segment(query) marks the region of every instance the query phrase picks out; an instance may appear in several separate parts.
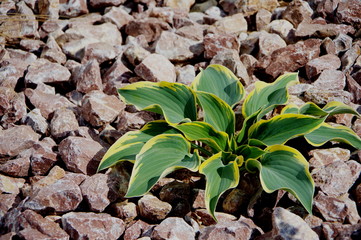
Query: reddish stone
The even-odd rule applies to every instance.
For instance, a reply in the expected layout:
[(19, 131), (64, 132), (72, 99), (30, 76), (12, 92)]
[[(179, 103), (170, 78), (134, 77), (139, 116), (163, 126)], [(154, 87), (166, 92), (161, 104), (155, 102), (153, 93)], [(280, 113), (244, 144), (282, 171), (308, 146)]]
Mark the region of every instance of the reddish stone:
[(155, 18), (149, 18), (145, 19), (139, 19), (132, 21), (129, 22), (126, 26), (125, 30), (128, 35), (135, 37), (139, 35), (144, 35), (146, 39), (148, 42), (152, 42), (158, 39), (162, 31), (170, 30), (170, 26), (165, 22), (159, 19)]
[(120, 29), (124, 26), (128, 24), (130, 21), (134, 20), (133, 16), (132, 16), (126, 12), (122, 6), (118, 7), (113, 7), (107, 8), (105, 9), (105, 13), (102, 18), (104, 22), (110, 22), (114, 24)]
[(75, 135), (79, 128), (79, 125), (75, 115), (73, 111), (69, 109), (63, 108), (56, 110), (52, 119), (50, 123), (50, 130), (53, 137), (58, 138), (62, 138), (71, 135)]
[(158, 225), (154, 228), (152, 233), (151, 238), (157, 240), (170, 239), (174, 239), (191, 240), (195, 239), (195, 230), (187, 223), (181, 218), (175, 217), (169, 217), (164, 220)]
[(205, 58), (212, 58), (219, 52), (225, 49), (234, 49), (238, 52), (240, 48), (240, 44), (237, 40), (236, 36), (229, 34), (220, 34), (208, 33), (204, 38), (203, 45), (204, 43), (205, 52), (204, 54)]
[(69, 235), (71, 239), (118, 239), (123, 233), (125, 229), (125, 223), (120, 219), (112, 217), (108, 214), (102, 213), (97, 214), (95, 213), (75, 212), (71, 212), (62, 216), (62, 224), (63, 228)]
[(46, 174), (55, 163), (57, 160), (57, 154), (53, 152), (53, 150), (48, 146), (47, 145), (40, 142), (40, 144), (35, 144), (33, 147), (33, 151), (30, 158), (31, 162), (31, 170), (34, 175), (42, 175)]
[(137, 211), (137, 207), (135, 203), (131, 202), (127, 202), (129, 201), (127, 199), (126, 201), (117, 203), (112, 206), (112, 209), (114, 209), (116, 216), (123, 220), (125, 223), (129, 223), (135, 219), (138, 215)]
[(361, 25), (361, 18), (360, 20), (361, 12), (361, 5), (359, 0), (348, 0), (346, 1), (340, 1), (337, 8), (336, 13), (336, 17), (339, 22), (351, 24), (357, 29), (360, 29)]
[(91, 60), (82, 65), (82, 66), (75, 69), (74, 70), (72, 77), (73, 80), (76, 84), (76, 90), (82, 93), (87, 93), (93, 90), (102, 90), (102, 81), (100, 71), (99, 63), (95, 60)]
[[(326, 69), (321, 73), (317, 79), (312, 85), (321, 90), (331, 90), (335, 91), (336, 90), (342, 90), (345, 88), (346, 84), (346, 78), (343, 72), (336, 70), (330, 69)], [(330, 65), (331, 67), (331, 62)]]
[(346, 204), (342, 201), (334, 197), (330, 197), (321, 192), (320, 191), (314, 199), (314, 205), (322, 215), (325, 220), (327, 221), (336, 222), (340, 222), (342, 223), (345, 219), (347, 215), (347, 208)]
[[(349, 91), (352, 95), (354, 102), (355, 103), (361, 104), (361, 84), (354, 79), (353, 77), (348, 74), (347, 75), (346, 80), (347, 84), (347, 87)], [(360, 72), (361, 74), (361, 71), (359, 71)]]
[(25, 82), (29, 84), (30, 83), (38, 84), (39, 83), (58, 83), (67, 82), (70, 78), (71, 75), (68, 69), (60, 65), (61, 64), (51, 62), (45, 59), (38, 59), (33, 63), (29, 66), (27, 74), (25, 76)]
[(0, 109), (1, 123), (2, 123), (6, 126), (7, 124), (11, 124), (16, 122), (23, 118), (26, 114), (26, 110), (25, 97), (23, 93), (18, 93), (16, 92), (12, 89), (8, 87), (0, 87)]
[(335, 55), (331, 54), (328, 54), (314, 59), (308, 62), (305, 67), (308, 79), (312, 79), (316, 76), (320, 74), (323, 70), (329, 69), (336, 70), (341, 66), (341, 62), (339, 58)]
[(141, 237), (150, 236), (153, 226), (141, 220), (137, 220), (137, 221), (126, 228), (124, 235), (124, 240), (136, 240)]
[(16, 177), (24, 177), (28, 176), (30, 167), (30, 161), (31, 151), (30, 149), (24, 151), (20, 153), (16, 159), (8, 160), (3, 163), (0, 164), (0, 172), (1, 172), (9, 176)]
[(64, 54), (59, 46), (55, 40), (52, 36), (49, 36), (49, 37), (46, 44), (43, 48), (42, 52), (41, 53), (41, 58), (44, 58), (54, 63), (64, 64), (66, 61), (66, 55)]
[(316, 24), (304, 22), (303, 22), (298, 25), (295, 34), (298, 37), (322, 37), (320, 38), (328, 37), (332, 37), (336, 36), (340, 34), (353, 34), (355, 33), (355, 29), (351, 26), (342, 24)]
[(80, 137), (69, 137), (60, 142), (59, 147), (59, 153), (66, 165), (68, 170), (78, 173), (89, 174), (94, 173), (98, 164), (96, 164), (100, 161), (102, 153), (101, 151), (103, 148), (99, 143), (89, 139)]
[(115, 58), (117, 53), (115, 47), (107, 43), (101, 42), (97, 42), (99, 43), (93, 43), (86, 46), (84, 50), (84, 54), (82, 59), (82, 63), (86, 63), (90, 60), (94, 59), (100, 64), (107, 61), (111, 60)]
[(59, 3), (59, 15), (67, 17), (76, 17), (85, 14), (89, 13), (87, 6), (87, 1), (85, 0), (64, 0)]
[(144, 195), (138, 202), (139, 210), (142, 217), (150, 221), (155, 222), (165, 219), (168, 213), (171, 211), (172, 207), (171, 205), (158, 199), (157, 197), (150, 195)]

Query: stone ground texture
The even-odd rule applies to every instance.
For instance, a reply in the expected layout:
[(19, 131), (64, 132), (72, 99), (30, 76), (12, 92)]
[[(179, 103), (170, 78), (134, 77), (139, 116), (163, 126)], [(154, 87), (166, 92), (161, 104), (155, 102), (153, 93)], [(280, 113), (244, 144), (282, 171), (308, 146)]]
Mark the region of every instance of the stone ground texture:
[[(159, 116), (127, 106), (119, 100), (115, 89), (137, 81), (164, 81), (190, 84), (200, 70), (210, 64), (222, 64), (233, 71), (248, 91), (252, 90), (257, 79), (272, 82), (282, 73), (298, 71), (301, 84), (290, 87), (290, 101), (298, 105), (308, 101), (323, 104), (335, 100), (348, 104), (361, 113), (361, 0), (300, 0), (288, 1), (266, 0), (207, 0), (134, 0), (2, 0), (0, 4), (0, 240), (15, 239), (218, 239), (361, 239), (361, 151), (356, 152), (344, 145), (330, 143), (313, 151), (304, 143), (293, 143), (304, 146), (301, 150), (310, 163), (310, 170), (316, 186), (313, 210), (314, 215), (308, 215), (291, 194), (281, 191), (271, 194), (261, 193), (258, 199), (251, 199), (260, 187), (254, 176), (243, 175), (238, 187), (225, 193), (220, 199), (216, 215), (219, 221), (215, 222), (204, 208), (204, 177), (181, 169), (159, 181), (150, 193), (140, 198), (124, 199), (131, 172), (131, 163), (124, 163), (112, 169), (96, 173), (99, 162), (110, 145), (127, 131), (138, 129)], [(361, 120), (344, 113), (327, 121), (349, 126), (361, 137)]]

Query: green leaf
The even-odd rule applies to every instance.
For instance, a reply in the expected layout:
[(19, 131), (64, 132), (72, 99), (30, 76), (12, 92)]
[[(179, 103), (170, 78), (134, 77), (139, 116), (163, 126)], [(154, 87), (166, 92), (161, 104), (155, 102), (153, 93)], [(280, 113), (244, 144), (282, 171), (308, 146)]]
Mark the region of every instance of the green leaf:
[(281, 189), (289, 192), (295, 196), (309, 213), (312, 214), (312, 204), (314, 192), (314, 183), (309, 171), (309, 165), (306, 159), (302, 155), (302, 154), (295, 149), (284, 145), (274, 145), (265, 149), (266, 153), (260, 158), (260, 161), (253, 159), (246, 160), (246, 168), (252, 171), (256, 167), (259, 171), (260, 178), (263, 189), (268, 193), (272, 193), (273, 191)]
[(252, 146), (246, 145), (242, 145), (236, 149), (237, 156), (238, 155), (242, 155), (244, 159), (244, 161), (246, 161), (251, 158), (253, 159), (257, 159), (263, 155), (266, 152), (260, 148)]
[(189, 141), (199, 141), (203, 142), (208, 145), (212, 148), (216, 150), (217, 152), (226, 150), (228, 141), (228, 135), (224, 132), (218, 131), (209, 124), (205, 122), (201, 122), (196, 121), (189, 123), (184, 123), (180, 125), (175, 126), (175, 128), (182, 132)]
[(192, 84), (192, 88), (197, 91), (202, 91), (215, 94), (229, 105), (233, 107), (237, 103), (241, 100), (244, 94), (244, 89), (242, 85), (236, 76), (227, 68), (223, 66), (219, 65), (210, 65), (205, 70), (201, 70), (201, 72), (197, 75)]
[(209, 212), (215, 220), (215, 210), (220, 196), (228, 189), (233, 188), (237, 186), (239, 181), (239, 171), (237, 161), (233, 161), (225, 165), (223, 164), (222, 159), (222, 153), (220, 152), (209, 158), (209, 159), (202, 163), (198, 171), (206, 176), (206, 182), (205, 199), (206, 207)]
[(299, 107), (295, 104), (289, 104), (287, 105), (282, 109), (281, 114), (285, 114), (289, 113), (298, 114), (299, 112)]
[(324, 111), (328, 112), (330, 116), (337, 114), (342, 114), (346, 113), (351, 114), (358, 116), (360, 116), (360, 114), (351, 107), (341, 102), (336, 101), (332, 101), (332, 102), (327, 103), (323, 108)]
[(174, 124), (181, 123), (179, 122), (190, 120), (194, 121), (197, 117), (195, 97), (193, 91), (188, 87), (182, 84), (165, 82), (159, 82), (155, 83), (151, 82), (137, 82), (118, 89), (118, 92), (123, 101), (129, 104), (135, 105), (138, 110), (147, 110), (163, 114), (167, 122)]
[(247, 139), (249, 129), (257, 120), (259, 113), (263, 110), (261, 109), (260, 109), (254, 113), (246, 118), (243, 122), (242, 128), (238, 134), (236, 138), (236, 142), (239, 144), (243, 144)]
[(198, 91), (197, 90), (196, 95), (199, 101), (199, 103), (202, 108), (204, 112), (204, 121), (212, 125), (215, 129), (219, 131), (226, 132), (229, 136), (233, 136), (235, 129), (235, 115), (233, 111), (229, 105), (221, 99), (215, 95), (210, 93)]
[(298, 114), (281, 114), (283, 115), (278, 115), (268, 120), (261, 120), (253, 125), (251, 127), (249, 131), (249, 139), (255, 139), (263, 143), (268, 146), (278, 144), (282, 144), (291, 139), (308, 133), (314, 130), (320, 126), (324, 122), (325, 118), (318, 118), (310, 116)]
[(167, 122), (163, 121), (153, 121), (146, 124), (141, 130), (129, 132), (125, 134), (116, 141), (108, 150), (103, 157), (98, 167), (98, 171), (100, 171), (110, 167), (114, 165), (120, 161), (134, 161), (136, 156), (146, 142), (155, 136), (164, 133), (178, 133), (178, 131), (169, 126)]
[(181, 134), (163, 134), (154, 137), (145, 143), (138, 155), (137, 155), (130, 180), (126, 197), (132, 197), (141, 196), (148, 192), (156, 183), (160, 178), (177, 169), (182, 168), (187, 168), (192, 171), (197, 171), (201, 161), (197, 151), (193, 154), (190, 153), (190, 144)]
[(276, 79), (273, 83), (269, 84), (259, 81), (255, 82), (255, 88), (247, 97), (244, 102), (242, 110), (242, 113), (245, 119), (246, 118), (262, 108), (263, 109), (261, 113), (258, 117), (259, 120), (267, 113), (272, 110), (275, 106), (279, 105), (286, 104), (289, 98), (287, 88), (289, 85), (298, 83), (298, 78), (297, 73), (290, 73), (281, 76)]
[(320, 127), (309, 133), (305, 135), (305, 140), (306, 138), (307, 142), (314, 146), (320, 146), (324, 144), (329, 141), (335, 141), (345, 143), (350, 145), (357, 149), (361, 149), (361, 140), (359, 136), (349, 128), (344, 126), (332, 126), (326, 123), (323, 123)]
[(318, 106), (315, 103), (311, 102), (307, 102), (299, 109), (299, 113), (302, 114), (316, 116), (321, 116), (319, 117), (327, 116), (329, 114), (328, 112), (323, 110)]

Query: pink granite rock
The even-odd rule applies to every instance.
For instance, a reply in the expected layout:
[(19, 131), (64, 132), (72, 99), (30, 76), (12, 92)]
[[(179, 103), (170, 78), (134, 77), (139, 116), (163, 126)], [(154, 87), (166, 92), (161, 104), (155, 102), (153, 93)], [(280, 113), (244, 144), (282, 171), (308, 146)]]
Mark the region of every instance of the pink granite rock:
[(16, 178), (10, 177), (0, 174), (0, 193), (3, 194), (19, 194), (20, 190), (23, 186), (25, 182), (25, 179), (21, 178)]
[(164, 220), (158, 225), (155, 227), (152, 233), (151, 238), (157, 240), (169, 239), (175, 238), (173, 239), (191, 240), (195, 239), (195, 230), (181, 218), (175, 217), (169, 217)]
[(176, 80), (175, 66), (165, 57), (159, 54), (151, 54), (145, 58), (134, 70), (137, 75), (147, 81), (157, 82), (164, 81), (171, 82), (175, 82)]
[(72, 181), (64, 179), (60, 179), (51, 184), (39, 188), (39, 190), (35, 192), (31, 195), (29, 200), (26, 202), (24, 206), (29, 209), (36, 211), (54, 211), (58, 213), (64, 213), (75, 210), (78, 206), (82, 200), (82, 195), (79, 186)]
[(132, 72), (122, 63), (121, 58), (117, 58), (117, 59), (113, 64), (105, 73), (103, 76), (103, 84), (104, 88), (103, 89), (104, 93), (108, 94), (109, 95), (114, 95), (118, 97), (117, 89), (121, 87), (124, 83), (122, 82), (128, 82), (129, 78), (132, 76)]
[[(334, 90), (332, 91), (338, 90), (342, 90), (345, 88), (346, 84), (346, 78), (343, 72), (338, 70), (328, 69), (327, 69), (323, 71), (322, 72), (317, 79), (312, 85), (318, 89), (323, 90)], [(331, 67), (331, 62), (330, 65)]]
[(74, 70), (72, 77), (73, 80), (76, 84), (76, 90), (82, 93), (87, 93), (93, 90), (102, 90), (102, 81), (100, 71), (99, 63), (95, 60), (94, 59), (85, 63), (81, 66), (75, 69)]
[(203, 40), (205, 52), (204, 53), (205, 58), (212, 58), (219, 52), (224, 49), (233, 49), (237, 51), (239, 51), (240, 45), (237, 39), (234, 35), (226, 34), (220, 34), (208, 33), (204, 38), (204, 42)]
[[(352, 97), (355, 103), (361, 104), (361, 81), (356, 81), (352, 76), (348, 75), (347, 75), (346, 79), (347, 85), (347, 87), (349, 91), (352, 95)], [(361, 71), (359, 71), (360, 73), (361, 73)], [(361, 74), (359, 75), (361, 76)]]
[(291, 22), (296, 28), (301, 22), (305, 21), (306, 22), (310, 22), (313, 12), (312, 8), (311, 8), (307, 2), (308, 1), (299, 0), (295, 0), (297, 1), (292, 1), (283, 12), (282, 14), (282, 18)]
[(279, 35), (271, 33), (268, 33), (264, 31), (261, 31), (261, 33), (258, 38), (258, 41), (259, 51), (257, 55), (257, 59), (263, 58), (263, 57), (271, 55), (275, 50), (286, 47), (287, 45), (286, 43)]
[(73, 111), (69, 109), (65, 108), (60, 108), (54, 112), (54, 115), (50, 123), (50, 129), (51, 135), (55, 138), (62, 138), (67, 136), (74, 135), (78, 131), (79, 125), (75, 115)]
[(138, 201), (138, 205), (140, 213), (141, 216), (146, 219), (152, 222), (156, 222), (165, 219), (168, 213), (171, 211), (172, 207), (169, 203), (161, 201), (157, 197), (150, 195), (145, 195)]
[(26, 110), (25, 97), (23, 93), (18, 93), (16, 92), (12, 89), (8, 87), (0, 87), (0, 116), (2, 116), (0, 122), (6, 126), (8, 124), (12, 124), (18, 121), (24, 117), (26, 113)]
[[(31, 164), (31, 170), (34, 175), (42, 175), (46, 174), (55, 163), (58, 159), (57, 158), (57, 154), (53, 152), (52, 147), (51, 145), (41, 142), (39, 142), (33, 146), (33, 150), (30, 158)], [(54, 145), (56, 145), (55, 143), (54, 141)]]
[(30, 126), (20, 125), (21, 126), (16, 126), (9, 128), (5, 130), (0, 130), (0, 142), (3, 144), (0, 144), (0, 155), (15, 156), (17, 155), (24, 150), (29, 148), (33, 146), (33, 144), (37, 142), (39, 138), (39, 135), (34, 132), (31, 128)]
[(107, 8), (106, 7), (105, 12), (102, 18), (104, 22), (110, 22), (114, 24), (120, 29), (124, 26), (127, 25), (130, 21), (134, 20), (133, 16), (130, 15), (122, 6), (116, 7), (112, 6), (114, 7)]
[(16, 177), (25, 177), (29, 175), (30, 163), (31, 150), (29, 149), (19, 153), (19, 154), (16, 159), (14, 159), (8, 160), (0, 164), (0, 172), (1, 172), (9, 176)]
[[(32, 105), (39, 109), (43, 117), (47, 119), (51, 113), (60, 108), (67, 107), (72, 107), (74, 106), (68, 99), (64, 97), (59, 94), (56, 94), (45, 92), (37, 88), (35, 90), (28, 88), (26, 89), (25, 90), (25, 96), (28, 98)], [(51, 101), (48, 100), (51, 99)]]
[(311, 23), (303, 22), (298, 25), (295, 34), (298, 37), (319, 37), (323, 38), (328, 37), (334, 37), (338, 35), (339, 34), (353, 34), (355, 33), (355, 29), (351, 26), (343, 24), (317, 24)]
[(113, 122), (118, 115), (121, 115), (125, 108), (125, 104), (117, 97), (113, 95), (107, 95), (102, 92), (98, 91), (92, 91), (84, 96), (82, 103), (82, 112), (84, 119), (94, 126), (101, 126)]
[(35, 108), (27, 114), (24, 118), (25, 118), (24, 123), (27, 125), (31, 126), (34, 131), (41, 134), (45, 134), (48, 130), (48, 123), (46, 119), (41, 115), (41, 113), (40, 109), (36, 108)]
[(101, 149), (102, 151), (103, 147), (97, 142), (86, 138), (78, 137), (71, 137), (73, 136), (67, 138), (60, 142), (59, 147), (59, 153), (63, 161), (65, 162), (67, 169), (76, 173), (90, 174), (94, 173), (100, 160), (102, 155)]
[(86, 201), (91, 211), (97, 212), (101, 212), (113, 201), (117, 200), (117, 194), (110, 189), (108, 185), (109, 185), (108, 175), (99, 173), (87, 178), (80, 186), (82, 193), (83, 197)]
[(272, 13), (264, 9), (260, 9), (256, 14), (256, 27), (257, 31), (260, 31), (264, 29), (271, 21), (272, 17)]
[(170, 30), (170, 26), (165, 22), (160, 19), (154, 18), (148, 18), (146, 19), (139, 19), (132, 21), (129, 22), (126, 26), (125, 30), (128, 36), (129, 35), (135, 37), (139, 35), (144, 35), (146, 39), (148, 42), (152, 42), (158, 39), (162, 31)]
[(91, 7), (95, 8), (99, 8), (111, 6), (117, 6), (125, 2), (125, 0), (90, 0), (89, 3)]
[(141, 237), (150, 236), (152, 231), (153, 225), (151, 225), (141, 220), (137, 220), (136, 222), (129, 224), (124, 234), (124, 240), (135, 240), (140, 238)]
[(113, 205), (112, 208), (115, 212), (115, 216), (119, 217), (121, 219), (126, 223), (130, 223), (131, 222), (138, 216), (136, 204), (132, 202), (128, 202), (128, 200), (127, 200), (123, 202), (119, 202)]
[(71, 212), (62, 216), (62, 220), (61, 218), (63, 228), (69, 235), (71, 239), (86, 239), (84, 238), (93, 239), (104, 239), (115, 240), (119, 238), (123, 233), (125, 229), (125, 225), (122, 220), (111, 216), (109, 214), (101, 213), (98, 214), (89, 212), (90, 213), (82, 212)]
[(89, 61), (94, 59), (100, 64), (107, 61), (114, 59), (116, 56), (116, 48), (111, 45), (107, 43), (99, 42), (98, 43), (94, 43), (90, 44), (85, 47), (83, 56), (82, 61), (82, 63), (85, 63)]
[(238, 35), (242, 32), (247, 32), (248, 28), (248, 26), (247, 22), (242, 13), (238, 13), (236, 14), (224, 17), (220, 19), (213, 24), (216, 28), (218, 30), (225, 33), (230, 34)]
[(336, 147), (337, 148), (321, 149), (315, 149), (310, 151), (309, 154), (311, 157), (309, 160), (310, 166), (314, 168), (321, 168), (326, 166), (337, 161), (341, 161), (345, 162), (349, 160), (350, 158), (350, 152), (348, 149), (344, 149)]
[(308, 62), (305, 67), (307, 76), (310, 79), (312, 79), (318, 75), (324, 70), (329, 69), (336, 70), (340, 68), (341, 64), (341, 62), (339, 58), (335, 55), (331, 54), (328, 54), (314, 59)]
[(76, 17), (85, 14), (89, 13), (86, 0), (64, 0), (60, 2), (59, 7), (59, 13), (61, 16), (72, 17)]
[(359, 1), (357, 0), (350, 0), (346, 1), (340, 1), (336, 11), (336, 17), (339, 22), (345, 23), (352, 24), (354, 27), (359, 29), (361, 26), (361, 21), (359, 17), (361, 14), (361, 6)]
[(323, 192), (319, 192), (315, 198), (314, 199), (314, 205), (318, 210), (326, 221), (338, 222), (342, 223), (345, 219), (347, 215), (347, 208), (346, 204), (342, 201), (334, 197), (326, 196)]
[(52, 36), (49, 36), (46, 44), (43, 48), (42, 52), (41, 53), (41, 58), (44, 58), (54, 63), (64, 64), (66, 61), (66, 56), (62, 51), (62, 50), (59, 46), (55, 40)]

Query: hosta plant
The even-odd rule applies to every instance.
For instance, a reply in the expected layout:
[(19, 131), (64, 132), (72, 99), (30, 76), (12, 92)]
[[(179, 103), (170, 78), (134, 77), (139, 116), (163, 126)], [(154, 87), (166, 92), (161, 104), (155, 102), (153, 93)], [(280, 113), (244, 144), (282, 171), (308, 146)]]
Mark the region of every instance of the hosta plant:
[[(291, 85), (299, 83), (297, 73), (290, 73), (281, 76), (272, 83), (256, 82), (254, 89), (245, 97), (244, 87), (230, 70), (220, 65), (211, 65), (199, 73), (190, 87), (179, 83), (159, 82), (137, 82), (126, 86), (118, 90), (121, 99), (128, 104), (134, 105), (138, 109), (163, 114), (164, 120), (158, 120), (147, 123), (142, 129), (126, 133), (112, 145), (104, 156), (99, 166), (99, 171), (113, 166), (121, 161), (129, 161), (134, 163), (126, 197), (142, 196), (152, 189), (158, 180), (176, 169), (186, 168), (192, 171), (198, 171), (206, 177), (205, 202), (208, 210), (214, 218), (216, 206), (221, 195), (227, 190), (237, 186), (240, 178), (240, 170), (245, 170), (259, 175), (261, 186), (268, 193), (281, 189), (289, 192), (294, 195), (309, 213), (311, 213), (314, 190), (314, 183), (311, 177), (307, 160), (297, 149), (286, 145), (289, 140), (298, 137), (304, 137), (312, 146), (320, 146), (329, 141), (336, 141), (346, 143), (357, 149), (361, 149), (361, 140), (352, 130), (343, 126), (335, 126), (324, 122), (328, 117), (335, 114), (346, 113), (358, 115), (351, 107), (339, 102), (330, 102), (321, 108), (310, 101), (301, 107), (292, 104), (286, 105), (289, 98), (287, 88)], [(236, 120), (233, 108), (241, 103), (243, 121), (241, 130), (236, 131)], [(285, 106), (280, 113), (266, 119), (266, 115), (280, 105)]]

